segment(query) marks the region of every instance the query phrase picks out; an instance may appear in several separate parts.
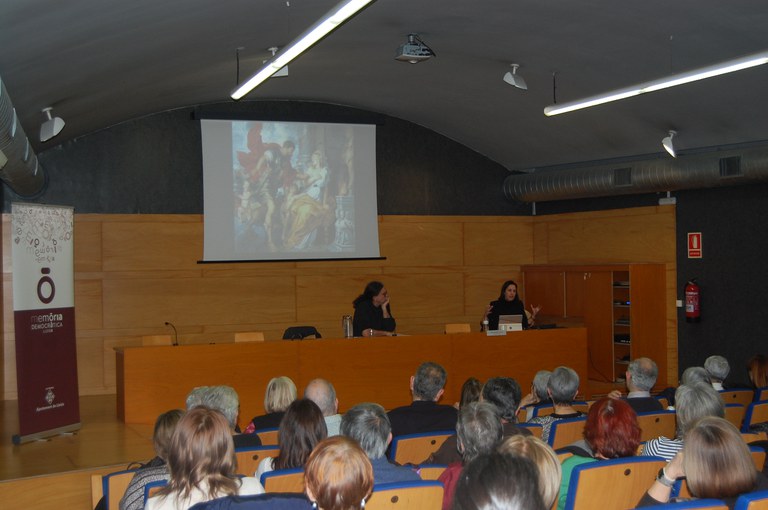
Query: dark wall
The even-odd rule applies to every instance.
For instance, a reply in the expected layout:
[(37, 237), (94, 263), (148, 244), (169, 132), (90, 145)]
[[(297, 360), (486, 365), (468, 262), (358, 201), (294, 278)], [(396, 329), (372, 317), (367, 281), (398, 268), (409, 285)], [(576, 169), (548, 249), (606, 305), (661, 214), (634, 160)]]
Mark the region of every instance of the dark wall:
[[(376, 123), (377, 127), (377, 179), (379, 214), (450, 215), (528, 215), (531, 206), (507, 202), (502, 193), (503, 180), (509, 174), (504, 167), (454, 141), (422, 127), (399, 119), (336, 105), (282, 101), (229, 103), (176, 110), (130, 121), (63, 144), (39, 154), (39, 159), (49, 177), (48, 187), (35, 202), (73, 205), (77, 213), (203, 214), (203, 200), (201, 150), (199, 117), (257, 118), (267, 120)], [(5, 201), (3, 210), (9, 213), (11, 200), (20, 200), (5, 186)]]
[[(696, 277), (701, 288), (701, 303), (702, 319), (700, 323), (685, 323), (683, 309), (678, 309), (679, 333), (679, 364), (681, 371), (690, 366), (701, 365), (710, 354), (724, 355), (732, 365), (728, 383), (747, 383), (745, 364), (752, 355), (759, 352), (768, 354), (768, 338), (763, 299), (768, 271), (765, 260), (768, 249), (768, 239), (763, 222), (768, 216), (768, 184), (725, 188), (686, 191), (677, 193), (677, 234), (678, 296), (683, 300), (683, 289), (687, 280)], [(687, 259), (687, 232), (702, 232), (702, 259)]]

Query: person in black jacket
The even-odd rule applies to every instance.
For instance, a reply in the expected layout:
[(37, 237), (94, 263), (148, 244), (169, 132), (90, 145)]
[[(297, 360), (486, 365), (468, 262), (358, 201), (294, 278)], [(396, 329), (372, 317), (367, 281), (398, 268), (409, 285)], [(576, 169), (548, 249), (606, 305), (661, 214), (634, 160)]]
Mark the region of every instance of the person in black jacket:
[(390, 311), (390, 301), (388, 293), (382, 282), (372, 281), (367, 284), (363, 293), (352, 302), (355, 310), (353, 320), (353, 335), (357, 337), (388, 336), (393, 336), (396, 326), (396, 322)]

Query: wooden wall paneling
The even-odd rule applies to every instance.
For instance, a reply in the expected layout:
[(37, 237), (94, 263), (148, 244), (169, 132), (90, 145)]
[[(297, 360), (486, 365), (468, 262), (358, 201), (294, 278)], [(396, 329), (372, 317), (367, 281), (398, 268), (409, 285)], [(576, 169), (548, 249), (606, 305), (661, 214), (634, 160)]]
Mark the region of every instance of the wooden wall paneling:
[[(116, 221), (105, 221), (102, 226), (103, 256), (103, 267), (105, 271), (162, 270), (198, 269), (197, 261), (203, 258), (203, 226), (198, 215), (158, 215), (141, 221), (118, 221), (126, 218), (116, 218)], [(134, 215), (134, 218), (141, 219), (141, 215)]]
[(533, 263), (538, 264), (545, 264), (549, 263), (549, 236), (548, 231), (549, 221), (542, 221), (537, 217), (533, 227)]
[(564, 287), (565, 283), (563, 271), (537, 271), (534, 269), (523, 268), (524, 272), (524, 286), (526, 308), (530, 309), (530, 305), (541, 306), (542, 309), (540, 313), (545, 316), (565, 317), (565, 292)]
[[(646, 341), (631, 341), (632, 357), (651, 357), (656, 363), (660, 374), (667, 374), (667, 360), (657, 354), (666, 352), (667, 344), (665, 335), (667, 331), (665, 318), (667, 313), (666, 300), (661, 297), (665, 295), (666, 285), (665, 276), (666, 270), (662, 265), (632, 265), (630, 286), (631, 310), (632, 319), (631, 324), (632, 338), (644, 339)], [(658, 296), (658, 299), (650, 299), (636, 300), (634, 296)]]
[(290, 322), (295, 320), (295, 286), (293, 278), (277, 277), (267, 277), (255, 279), (228, 278), (182, 279), (162, 279), (159, 274), (155, 279), (135, 279), (105, 280), (104, 285), (104, 328), (153, 327), (163, 328), (164, 321), (171, 321), (177, 326), (184, 324), (234, 324), (259, 320)]
[(548, 246), (549, 258), (548, 263), (594, 263), (663, 262), (674, 261), (675, 245), (675, 230), (674, 207), (670, 206), (605, 211), (600, 213), (579, 213), (571, 215), (558, 215), (543, 218), (548, 224)]
[(533, 220), (528, 217), (515, 217), (505, 219), (501, 221), (467, 221), (464, 226), (464, 256), (465, 262), (468, 266), (499, 265), (513, 264), (518, 265), (533, 263)]
[(406, 325), (409, 317), (427, 317), (463, 315), (464, 311), (463, 279), (462, 274), (455, 272), (446, 273), (402, 274), (387, 274), (385, 283), (391, 296), (394, 315), (396, 319), (403, 318)]
[(510, 279), (518, 282), (522, 300), (528, 303), (524, 288), (522, 274), (519, 266), (508, 266), (485, 266), (468, 268), (464, 280), (465, 302), (465, 315), (471, 317), (470, 323), (474, 330), (478, 329), (487, 305), (498, 298), (502, 283)]
[(102, 302), (102, 280), (86, 280), (76, 279), (74, 282), (75, 304), (75, 313), (76, 327), (78, 331), (87, 330), (101, 329), (103, 325), (102, 322), (103, 315)]
[(616, 379), (614, 373), (613, 328), (614, 318), (612, 300), (613, 294), (612, 290), (613, 277), (611, 271), (589, 271), (584, 282), (584, 296), (590, 306), (584, 306), (584, 323), (588, 330), (588, 340), (589, 374), (592, 379), (612, 382)]
[(102, 225), (101, 221), (92, 221), (84, 220), (83, 215), (75, 215), (74, 224), (74, 248), (75, 258), (74, 267), (75, 273), (98, 272), (102, 270), (102, 242), (101, 229)]
[(103, 339), (96, 337), (78, 337), (76, 341), (76, 348), (78, 371), (77, 370), (79, 393), (82, 395), (101, 394), (105, 393), (103, 384), (104, 378)]
[[(334, 317), (340, 325), (342, 314), (353, 314), (352, 301), (362, 293), (368, 282), (376, 280), (382, 281), (389, 293), (389, 284), (381, 274), (345, 275), (343, 276), (334, 271), (330, 271), (326, 275), (299, 275), (296, 279), (296, 298), (297, 318), (299, 322), (311, 322), (319, 319), (326, 320)], [(396, 299), (393, 303), (393, 311), (397, 311)]]
[(567, 317), (584, 317), (584, 306), (587, 299), (586, 294), (586, 281), (588, 274), (583, 271), (565, 271), (564, 277), (565, 279), (565, 308)]
[(458, 265), (463, 264), (463, 252), (462, 225), (459, 221), (447, 222), (409, 221), (397, 221), (397, 216), (393, 219), (388, 217), (386, 221), (382, 221), (379, 226), (380, 240), (380, 252), (382, 256), (386, 257), (385, 266), (444, 265)]

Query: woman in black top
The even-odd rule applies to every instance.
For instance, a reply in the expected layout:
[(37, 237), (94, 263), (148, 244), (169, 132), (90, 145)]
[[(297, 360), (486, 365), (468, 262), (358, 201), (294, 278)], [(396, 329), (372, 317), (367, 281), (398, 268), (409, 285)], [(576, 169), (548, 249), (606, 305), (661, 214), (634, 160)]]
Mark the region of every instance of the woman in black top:
[[(508, 280), (502, 285), (499, 298), (489, 304), (485, 312), (483, 319), (488, 321), (488, 329), (493, 330), (498, 330), (499, 315), (522, 315), (522, 321), (523, 329), (528, 329), (530, 325), (527, 316), (524, 303), (520, 298), (518, 294), (518, 286), (514, 281)], [(535, 318), (535, 314), (539, 311), (539, 307), (532, 307), (533, 312), (532, 319)]]
[(368, 283), (363, 293), (354, 300), (353, 305), (355, 309), (353, 321), (353, 336), (393, 336), (396, 327), (396, 323), (390, 312), (388, 293), (381, 282), (373, 281)]

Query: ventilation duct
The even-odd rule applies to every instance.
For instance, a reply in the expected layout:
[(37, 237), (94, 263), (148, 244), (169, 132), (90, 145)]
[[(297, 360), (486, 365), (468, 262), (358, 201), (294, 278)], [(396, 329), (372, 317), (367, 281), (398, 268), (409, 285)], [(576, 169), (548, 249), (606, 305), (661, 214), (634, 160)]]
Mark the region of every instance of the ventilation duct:
[(18, 195), (24, 197), (31, 197), (44, 190), (46, 179), (43, 171), (15, 112), (6, 89), (0, 78), (0, 179)]
[(503, 191), (508, 200), (522, 202), (535, 202), (663, 192), (687, 189), (707, 188), (738, 185), (761, 181), (768, 181), (768, 147), (721, 151), (679, 157), (675, 159), (667, 158), (629, 163), (597, 165), (561, 170), (541, 170), (530, 173), (511, 175), (504, 180)]

